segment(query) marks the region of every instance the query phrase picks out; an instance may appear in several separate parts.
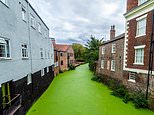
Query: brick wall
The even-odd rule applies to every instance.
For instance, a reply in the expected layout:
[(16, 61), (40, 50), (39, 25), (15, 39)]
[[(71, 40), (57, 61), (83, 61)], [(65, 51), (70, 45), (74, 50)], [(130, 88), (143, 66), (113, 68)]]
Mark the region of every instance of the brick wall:
[[(62, 71), (64, 71), (68, 70), (68, 65), (67, 56), (67, 52), (62, 52), (63, 54), (63, 56), (60, 56), (60, 64), (59, 62), (60, 66), (60, 70)], [(63, 65), (61, 65), (61, 61), (63, 61)]]
[(127, 11), (128, 11), (136, 7), (137, 5), (138, 7), (138, 0), (127, 0)]
[[(127, 49), (128, 47), (127, 54), (127, 67), (130, 68), (141, 69), (146, 70), (148, 69), (149, 61), (148, 63), (149, 55), (150, 42), (152, 27), (152, 19), (151, 21), (152, 17), (152, 12), (148, 12), (147, 15), (148, 13), (147, 17), (147, 21), (146, 36), (136, 37), (137, 23), (136, 19), (139, 17), (137, 17), (129, 21), (128, 38), (128, 45)], [(133, 62), (134, 64), (135, 55), (135, 51), (134, 46), (138, 46), (141, 45), (146, 45), (144, 49), (145, 54), (144, 55), (144, 65), (134, 65)]]
[[(124, 38), (119, 40), (100, 46), (99, 51), (99, 59), (97, 72), (98, 70), (101, 74), (116, 78), (122, 80), (123, 63), (123, 58), (124, 42)], [(111, 71), (111, 60), (115, 60), (115, 71)], [(116, 43), (114, 44), (116, 44), (116, 53), (114, 54), (113, 55), (111, 50), (112, 48), (112, 44)], [(101, 68), (101, 60), (104, 60), (104, 69)], [(105, 47), (105, 53), (103, 56), (102, 53), (102, 47)], [(110, 63), (110, 67), (108, 71), (107, 66), (108, 61)]]

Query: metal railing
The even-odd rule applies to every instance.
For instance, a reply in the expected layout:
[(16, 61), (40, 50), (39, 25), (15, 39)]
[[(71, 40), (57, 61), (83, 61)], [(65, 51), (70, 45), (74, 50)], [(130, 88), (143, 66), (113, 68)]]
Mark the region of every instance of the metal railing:
[(14, 98), (12, 98), (9, 102), (5, 103), (2, 103), (3, 113), (3, 115), (13, 115), (21, 106), (22, 98), (20, 94), (16, 94), (15, 93)]

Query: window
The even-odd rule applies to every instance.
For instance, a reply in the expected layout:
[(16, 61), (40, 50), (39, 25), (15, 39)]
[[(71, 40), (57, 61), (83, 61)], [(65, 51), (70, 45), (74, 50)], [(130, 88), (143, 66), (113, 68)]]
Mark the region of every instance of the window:
[(107, 64), (107, 69), (110, 70), (110, 61), (108, 59)]
[(116, 53), (116, 44), (112, 44), (112, 53)]
[(43, 48), (40, 48), (40, 56), (42, 60), (43, 58)]
[(112, 60), (111, 63), (111, 71), (115, 71), (115, 60)]
[(49, 31), (45, 30), (45, 38), (48, 38), (48, 32)]
[(61, 65), (63, 65), (63, 61), (61, 61)]
[(26, 11), (23, 5), (22, 10), (22, 18), (25, 22), (26, 20)]
[(45, 57), (47, 60), (47, 51), (45, 49)]
[(104, 60), (101, 60), (101, 68), (104, 69)]
[(138, 0), (138, 5), (140, 5), (146, 2), (148, 0)]
[(1, 1), (5, 4), (8, 5), (8, 0), (0, 0)]
[(47, 67), (47, 74), (49, 71), (49, 67)]
[(102, 54), (105, 54), (105, 47), (102, 47)]
[(28, 58), (28, 48), (27, 44), (22, 44), (21, 46), (22, 58)]
[(31, 74), (28, 74), (27, 79), (27, 85), (31, 84), (32, 83), (32, 79)]
[(63, 53), (61, 51), (60, 56), (63, 56)]
[(0, 58), (10, 58), (10, 45), (9, 40), (5, 40), (4, 38), (0, 38)]
[(36, 24), (35, 19), (33, 15), (31, 15), (31, 27), (35, 28)]
[(38, 32), (41, 33), (41, 25), (42, 24), (38, 23)]
[(146, 35), (146, 18), (142, 18), (142, 19), (137, 20), (137, 31), (136, 36), (141, 36)]
[(127, 81), (135, 82), (136, 77), (136, 73), (134, 72), (129, 72), (129, 80)]
[(135, 64), (139, 64), (143, 65), (144, 63), (144, 49), (145, 45), (141, 46), (137, 46), (133, 47), (135, 48)]
[(41, 76), (44, 76), (44, 69), (42, 69), (41, 72)]
[(50, 51), (48, 51), (48, 59), (50, 59)]

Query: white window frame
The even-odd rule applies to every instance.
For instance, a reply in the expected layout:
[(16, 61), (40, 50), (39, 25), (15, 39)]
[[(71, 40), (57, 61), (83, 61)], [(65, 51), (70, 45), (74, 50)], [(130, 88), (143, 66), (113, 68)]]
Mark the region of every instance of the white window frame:
[(41, 77), (45, 75), (44, 68), (41, 70)]
[(112, 53), (116, 53), (116, 44), (114, 42), (112, 45)]
[(105, 47), (106, 46), (102, 47), (102, 54), (105, 54)]
[[(135, 52), (134, 64), (137, 65), (144, 65), (144, 51), (145, 45), (142, 45), (138, 46), (134, 46)], [(142, 62), (137, 62), (137, 58), (136, 60), (137, 56), (136, 54), (138, 53), (135, 51), (141, 49), (143, 49), (142, 55), (143, 53), (142, 57), (141, 61), (142, 59)]]
[(47, 74), (49, 71), (49, 65), (47, 68)]
[(26, 21), (26, 10), (24, 6), (22, 6), (22, 20), (25, 21)]
[(101, 60), (101, 68), (104, 69), (104, 60)]
[(8, 0), (0, 0), (1, 2), (8, 6)]
[(140, 5), (146, 2), (148, 0), (138, 0), (138, 5)]
[(115, 71), (115, 68), (116, 64), (115, 60), (111, 60), (111, 71)]
[[(145, 36), (146, 34), (147, 18), (147, 14), (145, 15), (144, 15), (136, 19), (137, 23), (136, 36), (136, 37)], [(142, 26), (144, 27), (141, 26), (140, 28), (141, 23), (142, 23), (146, 24)], [(140, 32), (143, 31), (143, 33)], [(145, 22), (144, 23), (144, 21), (145, 21)]]
[(27, 85), (31, 84), (32, 82), (32, 77), (31, 73), (27, 75)]
[(35, 30), (36, 24), (35, 18), (31, 13), (30, 19), (31, 23), (31, 28), (32, 26)]
[(38, 22), (38, 32), (41, 33), (42, 33), (41, 27), (41, 23)]
[[(0, 45), (3, 45), (5, 49), (4, 48), (5, 52), (5, 56), (4, 57), (0, 57), (0, 59), (11, 59), (11, 55), (10, 44), (10, 40), (8, 39), (0, 38)], [(7, 45), (7, 43), (8, 43), (8, 44)], [(9, 55), (9, 56), (8, 57), (8, 55)]]
[(44, 59), (43, 50), (43, 48), (40, 48), (40, 58), (43, 59)]
[[(21, 55), (22, 59), (28, 59), (29, 58), (28, 53), (28, 45), (23, 43), (22, 45), (21, 43)], [(24, 49), (24, 53), (23, 51)], [(25, 46), (27, 47), (24, 47)]]
[(129, 72), (129, 77), (128, 81), (135, 83), (136, 83), (135, 78), (136, 80), (136, 73), (134, 72)]

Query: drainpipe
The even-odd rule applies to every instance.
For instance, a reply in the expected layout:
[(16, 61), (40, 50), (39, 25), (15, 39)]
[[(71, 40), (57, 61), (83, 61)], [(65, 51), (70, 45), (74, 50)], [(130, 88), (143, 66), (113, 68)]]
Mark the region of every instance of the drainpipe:
[(154, 55), (153, 57), (154, 53), (154, 38), (153, 40), (154, 32), (154, 10), (153, 8), (152, 15), (152, 28), (151, 37), (150, 46), (149, 59), (149, 66), (148, 71), (147, 84), (146, 95), (146, 99), (148, 99), (148, 91), (149, 93), (148, 89), (149, 91), (149, 84), (150, 86), (149, 81), (151, 76), (152, 77), (153, 63), (153, 59)]
[(27, 10), (28, 22), (27, 20), (28, 24), (28, 32), (29, 44), (30, 58), (30, 62), (31, 74), (32, 72), (32, 53), (31, 42), (30, 29), (30, 18), (29, 14), (30, 16), (29, 7), (30, 6), (29, 1), (27, 1), (28, 3)]

